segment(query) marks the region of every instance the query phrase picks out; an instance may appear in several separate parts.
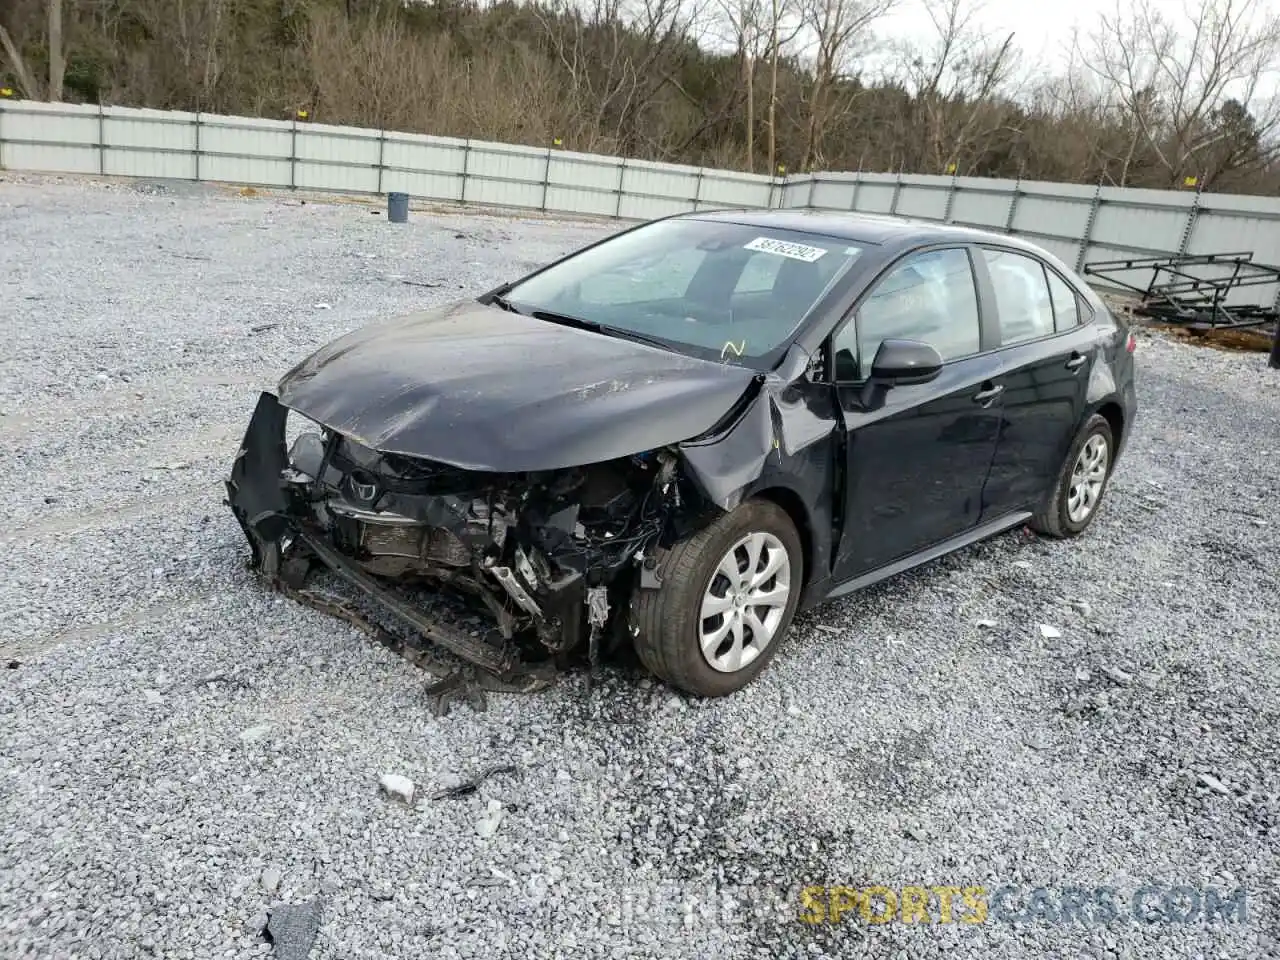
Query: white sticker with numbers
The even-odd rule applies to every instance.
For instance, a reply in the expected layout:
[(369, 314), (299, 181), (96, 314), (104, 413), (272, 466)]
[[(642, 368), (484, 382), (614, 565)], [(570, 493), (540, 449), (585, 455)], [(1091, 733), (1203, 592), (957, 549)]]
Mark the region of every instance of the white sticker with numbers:
[(812, 262), (816, 261), (828, 252), (827, 249), (789, 242), (767, 237), (758, 237), (744, 245), (746, 249), (773, 254), (806, 262)]

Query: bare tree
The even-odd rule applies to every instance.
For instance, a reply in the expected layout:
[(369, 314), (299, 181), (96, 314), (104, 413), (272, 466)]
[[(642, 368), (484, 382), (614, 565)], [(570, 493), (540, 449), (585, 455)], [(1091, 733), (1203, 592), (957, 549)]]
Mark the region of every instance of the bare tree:
[(1000, 101), (1018, 65), (1013, 33), (989, 36), (976, 19), (982, 8), (981, 0), (925, 0), (924, 7), (933, 27), (933, 39), (921, 50), (903, 50), (901, 83), (914, 97), (912, 116), (912, 143), (903, 143), (903, 152), (922, 151), (915, 161), (925, 169), (939, 173), (953, 163), (958, 169), (969, 149), (980, 155), (983, 143), (1009, 122)]
[(701, 12), (699, 5), (678, 0), (636, 0), (635, 7), (625, 7), (622, 0), (595, 0), (585, 14), (566, 0), (556, 0), (555, 7), (533, 11), (542, 24), (546, 41), (571, 89), (579, 119), (576, 139), (582, 149), (609, 149), (633, 155), (640, 142), (639, 120), (643, 113), (655, 104), (659, 91), (673, 82), (671, 69), (678, 51)]
[(762, 38), (767, 29), (765, 22), (765, 0), (717, 0), (717, 4), (737, 56), (745, 93), (745, 158), (747, 171), (754, 171), (755, 151), (755, 76)]
[(1140, 154), (1149, 154), (1164, 173), (1165, 185), (1179, 185), (1185, 176), (1200, 175), (1209, 148), (1232, 136), (1239, 124), (1221, 112), (1229, 100), (1248, 113), (1257, 139), (1269, 139), (1280, 126), (1280, 102), (1260, 97), (1260, 86), (1280, 68), (1280, 12), (1257, 0), (1214, 0), (1184, 7), (1170, 15), (1168, 4), (1139, 0), (1129, 8), (1119, 0), (1114, 14), (1102, 18), (1097, 29), (1087, 38), (1086, 61), (1109, 88), (1117, 112), (1130, 131), (1120, 183), (1127, 183), (1130, 169)]
[(869, 37), (872, 26), (896, 6), (899, 0), (799, 0), (803, 24), (813, 36), (813, 72), (808, 94), (806, 132), (802, 168), (811, 169), (823, 161), (823, 143), (827, 126), (833, 112), (833, 87), (845, 73), (861, 46)]
[(17, 81), (23, 92), (28, 99), (40, 99), (40, 90), (29, 71), (20, 51), (3, 24), (0, 24), (0, 47), (4, 52), (10, 63)]
[(63, 35), (62, 0), (48, 0), (49, 91), (48, 100), (55, 102), (61, 102), (65, 69)]
[(797, 0), (768, 0), (768, 17), (769, 39), (767, 50), (770, 67), (769, 97), (767, 116), (768, 142), (768, 169), (771, 176), (777, 173), (777, 144), (776, 127), (777, 117), (779, 62), (784, 50), (788, 49), (804, 28), (804, 18), (795, 15)]

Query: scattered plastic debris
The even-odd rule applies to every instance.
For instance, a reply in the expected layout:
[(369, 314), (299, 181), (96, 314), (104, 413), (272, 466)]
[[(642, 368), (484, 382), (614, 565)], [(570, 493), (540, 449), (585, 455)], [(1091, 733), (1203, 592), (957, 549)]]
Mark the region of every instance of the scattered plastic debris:
[(407, 804), (412, 804), (415, 792), (415, 783), (407, 777), (396, 774), (382, 774), (379, 779), (379, 786), (384, 793)]
[(477, 834), (484, 839), (489, 839), (495, 835), (505, 815), (505, 810), (501, 801), (492, 798), (488, 801), (486, 816), (477, 821), (475, 826)]
[(1104, 665), (1099, 668), (1102, 673), (1118, 685), (1123, 686), (1129, 685), (1133, 680), (1133, 676), (1125, 671), (1108, 665)]
[(1222, 781), (1208, 773), (1200, 773), (1197, 778), (1197, 782), (1212, 791), (1224, 795), (1230, 795), (1231, 791)]
[(269, 867), (263, 870), (260, 880), (261, 884), (264, 890), (273, 895), (278, 892), (282, 879), (282, 873), (277, 867)]

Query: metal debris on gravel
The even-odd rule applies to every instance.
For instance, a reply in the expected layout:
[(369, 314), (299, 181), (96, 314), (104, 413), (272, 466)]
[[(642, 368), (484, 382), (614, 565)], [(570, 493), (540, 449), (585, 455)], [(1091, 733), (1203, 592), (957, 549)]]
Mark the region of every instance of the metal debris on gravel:
[[(485, 713), (460, 704), (445, 718), (429, 710), (423, 673), (346, 624), (265, 591), (245, 568), (245, 546), (220, 490), (257, 393), (312, 349), (358, 324), (481, 291), (619, 226), (429, 212), (392, 227), (362, 204), (295, 201), (210, 187), (141, 192), (124, 184), (2, 174), (0, 186), (5, 259), (0, 278), (0, 436), (7, 458), (0, 485), (5, 565), (0, 592), (0, 898), (0, 957), (269, 957), (257, 917), (325, 897), (310, 958), (743, 957), (977, 958), (1266, 956), (1280, 926), (1271, 888), (1280, 872), (1280, 508), (1280, 379), (1261, 355), (1220, 353), (1143, 334), (1137, 350), (1141, 419), (1094, 526), (1076, 542), (1048, 543), (1019, 530), (808, 614), (757, 684), (723, 701), (681, 698), (624, 663), (607, 666), (589, 700), (577, 675), (538, 695), (491, 695)], [(856, 909), (837, 925), (799, 921), (803, 885), (1112, 888), (1127, 894), (1147, 883), (1248, 892), (1245, 922), (1186, 922), (866, 923)], [(519, 778), (488, 779), (457, 801), (406, 807), (370, 788), (388, 770), (425, 785), (501, 763), (519, 766)], [(1135, 682), (1117, 685), (1099, 666), (1119, 663)], [(1041, 643), (1038, 623), (1061, 623), (1063, 637)], [(438, 289), (388, 278), (448, 278)], [(491, 803), (502, 817), (486, 840)]]

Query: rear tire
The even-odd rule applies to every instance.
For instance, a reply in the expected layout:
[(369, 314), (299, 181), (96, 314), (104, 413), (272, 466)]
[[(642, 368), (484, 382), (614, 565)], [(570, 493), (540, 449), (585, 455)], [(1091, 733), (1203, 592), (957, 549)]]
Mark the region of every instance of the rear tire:
[(670, 550), (658, 551), (656, 571), (663, 585), (655, 590), (637, 586), (632, 594), (630, 614), (634, 645), (640, 660), (651, 673), (681, 690), (700, 696), (719, 697), (741, 690), (761, 673), (784, 638), (796, 608), (803, 583), (803, 556), (799, 537), (786, 511), (766, 500), (750, 500)]
[(1047, 501), (1031, 520), (1030, 525), (1036, 533), (1061, 539), (1077, 536), (1088, 527), (1096, 515), (1107, 486), (1115, 459), (1115, 446), (1111, 426), (1105, 417), (1095, 413), (1087, 420), (1074, 440)]

